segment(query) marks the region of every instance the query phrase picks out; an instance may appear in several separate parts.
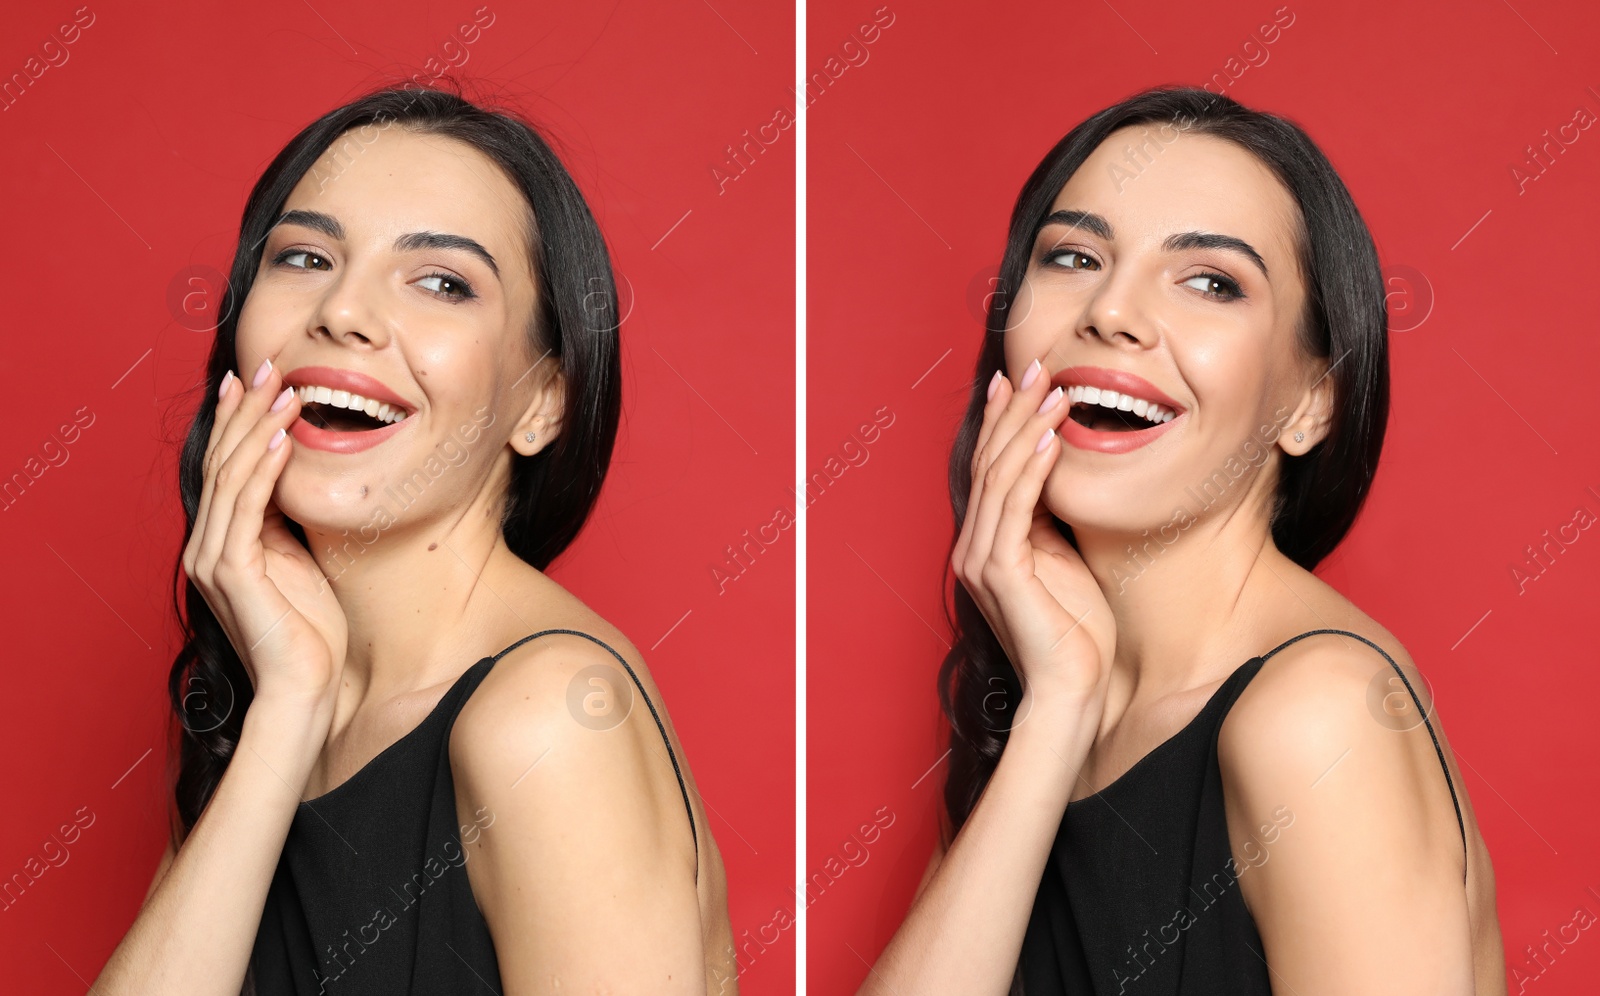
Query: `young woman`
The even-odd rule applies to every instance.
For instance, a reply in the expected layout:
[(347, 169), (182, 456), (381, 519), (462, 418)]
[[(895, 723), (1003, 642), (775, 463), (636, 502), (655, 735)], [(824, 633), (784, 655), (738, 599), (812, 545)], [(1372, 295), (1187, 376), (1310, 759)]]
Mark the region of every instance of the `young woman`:
[(1316, 145), (1294, 124), (1195, 88), (1159, 88), (1105, 109), (1071, 131), (1031, 174), (1014, 208), (996, 294), (969, 407), (950, 460), (958, 641), (941, 670), (941, 698), (951, 729), (943, 835), (908, 914), (861, 993), (1192, 994), (1505, 993), (1491, 864), (1438, 717), (1404, 647), (1384, 628), (1311, 573), (1349, 531), (1375, 473), (1388, 407), (1385, 294), (1374, 244), (1348, 192)]
[(329, 113), (299, 133), (265, 170), (248, 201), (201, 403), (182, 455), (179, 477), (186, 516), (184, 643), (169, 680), (182, 740), (174, 835), (138, 917), (97, 979), (98, 991), (227, 994), (566, 992), (726, 993), (734, 970), (722, 864), (680, 746), (637, 649), (618, 631), (541, 572), (578, 532), (594, 503), (611, 456), (620, 408), (616, 295), (605, 243), (577, 187), (545, 142), (524, 122), (435, 89), (385, 89)]

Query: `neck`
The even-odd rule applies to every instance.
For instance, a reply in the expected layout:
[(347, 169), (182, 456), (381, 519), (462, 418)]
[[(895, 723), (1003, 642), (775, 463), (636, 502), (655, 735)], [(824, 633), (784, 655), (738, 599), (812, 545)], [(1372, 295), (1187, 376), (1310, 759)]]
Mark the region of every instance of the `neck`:
[(1264, 519), (1237, 508), (1186, 520), (1188, 528), (1171, 527), (1131, 534), (1073, 527), (1080, 555), (1100, 586), (1116, 622), (1117, 637), (1113, 673), (1122, 675), (1132, 694), (1157, 698), (1225, 678), (1240, 663), (1271, 648), (1257, 646), (1260, 628), (1282, 611), (1283, 600), (1292, 594), (1286, 585), (1301, 569), (1276, 549)]
[(365, 527), (333, 530), (304, 526), (307, 544), (328, 579), (349, 624), (343, 683), (361, 699), (371, 695), (388, 696), (422, 688), (459, 676), (463, 663), (499, 649), (482, 650), (505, 633), (512, 610), (496, 593), (511, 591), (513, 570), (529, 568), (506, 547), (501, 534), (498, 511), (480, 493), (460, 512), (451, 509), (451, 518), (409, 519), (389, 500)]

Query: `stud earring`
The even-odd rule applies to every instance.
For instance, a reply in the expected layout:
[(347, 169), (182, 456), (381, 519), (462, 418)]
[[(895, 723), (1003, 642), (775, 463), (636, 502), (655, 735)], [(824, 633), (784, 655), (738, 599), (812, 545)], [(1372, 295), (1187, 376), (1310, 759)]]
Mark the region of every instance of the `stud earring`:
[(1293, 437), (1296, 442), (1303, 442), (1305, 437), (1303, 432), (1297, 431)]
[(535, 441), (535, 432), (530, 431), (525, 434), (525, 438), (527, 442), (531, 443)]

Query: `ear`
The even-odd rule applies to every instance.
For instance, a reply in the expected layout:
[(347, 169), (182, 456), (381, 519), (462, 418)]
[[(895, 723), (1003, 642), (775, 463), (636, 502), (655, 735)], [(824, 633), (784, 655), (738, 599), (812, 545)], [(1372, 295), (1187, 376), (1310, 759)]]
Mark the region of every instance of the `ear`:
[[(1324, 439), (1331, 424), (1336, 385), (1331, 375), (1331, 366), (1324, 361), (1319, 369), (1317, 380), (1305, 390), (1298, 404), (1295, 415), (1283, 429), (1278, 439), (1278, 444), (1289, 456), (1302, 456)], [(1302, 434), (1303, 438), (1296, 441), (1296, 433)]]
[(565, 407), (565, 380), (558, 364), (551, 364), (548, 368), (550, 372), (538, 386), (519, 420), (515, 423), (509, 442), (517, 454), (531, 456), (555, 441), (560, 432), (562, 415)]

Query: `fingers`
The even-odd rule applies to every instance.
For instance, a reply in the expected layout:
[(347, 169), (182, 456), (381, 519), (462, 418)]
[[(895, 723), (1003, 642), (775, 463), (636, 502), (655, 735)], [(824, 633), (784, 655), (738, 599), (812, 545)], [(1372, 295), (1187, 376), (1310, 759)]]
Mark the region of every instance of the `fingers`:
[(1027, 386), (1014, 389), (1003, 371), (997, 371), (985, 409), (973, 453), (971, 476), (972, 486), (963, 523), (963, 530), (955, 551), (964, 555), (951, 558), (956, 564), (965, 559), (965, 548), (970, 539), (969, 533), (985, 487), (985, 473), (997, 454), (1016, 432), (1019, 425), (1036, 409), (1049, 389), (1049, 373), (1039, 360), (1034, 360), (1024, 371), (1018, 382)]
[[(1042, 436), (1026, 456), (1015, 481), (1003, 499), (995, 530), (989, 561), (1003, 569), (1014, 570), (1020, 557), (1031, 556), (1034, 525), (1044, 517), (1037, 514), (1042, 488), (1059, 455), (1062, 442), (1052, 425), (1043, 430)], [(1057, 407), (1067, 407), (1062, 398)], [(1004, 584), (1001, 577), (995, 583)], [(1019, 434), (1025, 442), (1026, 434)]]
[(236, 377), (228, 387), (227, 394), (219, 400), (218, 421), (220, 425), (220, 432), (210, 459), (212, 470), (220, 469), (242, 440), (254, 427), (273, 402), (282, 389), (281, 376), (268, 358), (254, 373), (248, 386)]
[[(273, 491), (293, 445), (282, 426), (273, 429), (249, 475), (238, 488), (229, 512), (224, 540), (212, 570), (213, 580), (226, 592), (238, 592), (241, 586), (268, 575), (262, 534)], [(243, 660), (249, 661), (255, 648), (293, 606), (269, 578), (266, 584), (250, 587), (248, 598), (229, 598), (235, 627), (245, 641), (243, 647), (237, 647)], [(246, 452), (253, 452), (257, 441), (253, 432), (241, 442), (230, 462), (241, 459)], [(220, 531), (223, 523), (218, 519), (215, 531)], [(254, 668), (248, 665), (254, 685)]]
[(969, 470), (969, 493), (965, 508), (962, 527), (950, 559), (959, 578), (963, 569), (965, 554), (981, 493), (981, 456), (993, 429), (994, 422), (1014, 393), (1011, 383), (1002, 370), (996, 370), (989, 383), (988, 394), (978, 435), (974, 445)]
[[(237, 383), (230, 384), (218, 407), (227, 406), (227, 421), (208, 460), (207, 485), (209, 492), (202, 503), (205, 519), (203, 534), (196, 523), (200, 538), (195, 557), (196, 572), (208, 583), (225, 548), (240, 495), (264, 458), (278, 465), (270, 470), (274, 481), (289, 451), (282, 442), (270, 452), (267, 445), (280, 428), (285, 430), (299, 412), (299, 401), (293, 390), (284, 390), (276, 370), (267, 365), (260, 382), (247, 390)], [(270, 486), (261, 502), (270, 494)]]
[(992, 435), (995, 422), (1015, 393), (1011, 380), (1001, 371), (996, 371), (997, 380), (991, 381), (991, 388), (973, 452), (973, 463), (974, 475), (976, 479), (981, 466), (980, 459)]
[(1023, 372), (1016, 391), (1001, 399), (1002, 390), (997, 390), (996, 395), (986, 407), (985, 421), (992, 424), (987, 433), (980, 427), (980, 437), (975, 452), (974, 479), (979, 480), (987, 468), (1028, 418), (1033, 415), (1051, 388), (1050, 373), (1036, 358)]
[(282, 427), (275, 427), (266, 440), (264, 447), (249, 475), (240, 486), (235, 497), (217, 568), (221, 570), (235, 570), (245, 568), (261, 556), (262, 545), (261, 540), (267, 507), (280, 474), (293, 444)]
[[(987, 564), (996, 540), (996, 532), (1008, 498), (1018, 486), (1018, 479), (1030, 458), (1039, 458), (1038, 465), (1047, 454), (1052, 458), (1041, 466), (1046, 473), (1059, 449), (1053, 429), (1065, 418), (1069, 407), (1060, 388), (1050, 390), (1023, 420), (989, 465), (983, 476), (983, 492), (975, 518), (967, 555), (969, 569)], [(1036, 488), (1031, 500), (1022, 511), (1025, 521), (1031, 521), (1033, 508), (1039, 498)], [(1013, 505), (1027, 500), (1025, 493), (1011, 498)], [(1045, 453), (1037, 452), (1041, 443), (1045, 444)]]
[(185, 572), (189, 577), (194, 578), (200, 544), (205, 532), (216, 467), (214, 459), (220, 439), (232, 413), (236, 408), (242, 392), (236, 389), (237, 380), (230, 368), (226, 372), (219, 386), (219, 396), (205, 453), (202, 459), (202, 491), (198, 501), (196, 516), (184, 554), (183, 561)]

